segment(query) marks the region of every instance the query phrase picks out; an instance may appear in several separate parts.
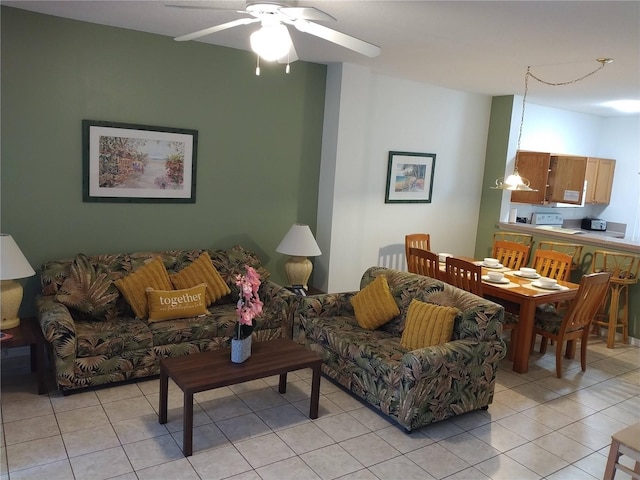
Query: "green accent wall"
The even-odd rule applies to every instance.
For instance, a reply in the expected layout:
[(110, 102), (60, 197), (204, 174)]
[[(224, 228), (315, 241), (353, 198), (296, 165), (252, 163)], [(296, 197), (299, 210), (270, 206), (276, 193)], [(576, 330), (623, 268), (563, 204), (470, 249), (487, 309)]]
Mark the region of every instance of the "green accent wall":
[[(88, 254), (191, 248), (226, 248), (238, 243), (259, 255), (278, 283), (284, 284), (284, 257), (274, 250), (293, 222), (308, 223), (315, 233), (326, 74), (326, 66), (300, 61), (291, 64), (291, 74), (284, 74), (284, 65), (261, 63), (261, 76), (255, 76), (255, 54), (196, 42), (175, 42), (172, 38), (43, 15), (3, 6), (1, 10), (1, 93), (2, 101), (1, 232), (12, 234), (36, 271), (45, 260), (69, 257), (81, 252)], [(198, 130), (196, 204), (105, 203), (82, 202), (82, 119), (98, 120)], [(24, 279), (25, 295), (20, 315), (35, 313), (33, 301), (39, 290), (39, 276)]]
[(509, 134), (511, 126), (511, 120), (514, 96), (498, 96), (492, 98), (489, 129), (488, 133), (482, 191), (478, 225), (476, 235), (475, 258), (483, 258), (491, 254), (493, 233), (498, 230), (496, 226), (499, 219), (503, 191), (490, 189), (495, 185), (496, 178), (504, 177), (505, 166), (508, 150)]

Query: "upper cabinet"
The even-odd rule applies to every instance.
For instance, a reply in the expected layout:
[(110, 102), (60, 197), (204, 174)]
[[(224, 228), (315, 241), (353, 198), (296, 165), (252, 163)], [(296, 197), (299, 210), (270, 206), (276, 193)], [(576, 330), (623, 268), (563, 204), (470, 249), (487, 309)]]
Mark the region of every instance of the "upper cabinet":
[(587, 166), (585, 180), (587, 181), (586, 204), (609, 204), (610, 202), (615, 166), (615, 160), (589, 157), (587, 161)]
[(543, 204), (560, 202), (570, 204), (581, 205), (587, 164), (587, 157), (563, 155), (553, 155), (549, 153), (520, 151), (517, 154), (517, 167), (520, 175), (530, 181), (530, 187), (539, 191), (535, 192), (511, 191), (511, 202), (537, 204)]

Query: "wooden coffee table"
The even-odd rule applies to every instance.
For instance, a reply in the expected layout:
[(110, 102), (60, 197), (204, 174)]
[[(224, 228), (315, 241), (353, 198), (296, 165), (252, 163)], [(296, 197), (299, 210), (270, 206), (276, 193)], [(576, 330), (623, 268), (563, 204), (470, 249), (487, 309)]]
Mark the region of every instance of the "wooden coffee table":
[(192, 455), (193, 427), (193, 395), (199, 392), (275, 375), (280, 375), (278, 393), (286, 393), (287, 372), (310, 367), (313, 371), (309, 418), (314, 419), (318, 417), (320, 378), (322, 360), (319, 355), (288, 339), (279, 339), (265, 342), (252, 342), (252, 356), (240, 365), (231, 362), (229, 348), (172, 358), (168, 358), (160, 360), (160, 379), (159, 424), (167, 423), (168, 382), (170, 377), (184, 393), (183, 421), (183, 452), (186, 457)]

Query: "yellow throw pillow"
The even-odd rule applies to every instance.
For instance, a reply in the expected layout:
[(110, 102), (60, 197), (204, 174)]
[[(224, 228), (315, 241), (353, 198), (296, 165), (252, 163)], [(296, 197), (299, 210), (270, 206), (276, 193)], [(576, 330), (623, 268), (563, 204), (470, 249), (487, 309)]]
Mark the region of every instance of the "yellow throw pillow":
[(187, 289), (202, 283), (206, 284), (206, 307), (231, 292), (229, 287), (213, 265), (210, 257), (207, 252), (203, 252), (195, 261), (177, 273), (170, 275), (171, 282), (176, 289)]
[(408, 350), (414, 350), (430, 346), (441, 344), (450, 341), (453, 332), (454, 322), (459, 310), (453, 307), (440, 306), (435, 304), (422, 302), (414, 299), (410, 303), (401, 340), (401, 345)]
[(389, 288), (386, 276), (380, 275), (363, 289), (351, 298), (351, 303), (354, 309), (357, 322), (363, 328), (373, 330), (388, 322), (400, 313), (398, 306)]
[(178, 290), (155, 290), (151, 288), (147, 288), (146, 292), (148, 300), (149, 310), (149, 322), (154, 322), (179, 318), (185, 318), (203, 315), (208, 313), (205, 302), (206, 294), (206, 286), (204, 283), (188, 289)]
[(114, 282), (133, 310), (137, 318), (147, 318), (148, 312), (146, 290), (148, 287), (159, 290), (172, 290), (173, 288), (167, 271), (160, 257), (156, 258), (125, 277)]

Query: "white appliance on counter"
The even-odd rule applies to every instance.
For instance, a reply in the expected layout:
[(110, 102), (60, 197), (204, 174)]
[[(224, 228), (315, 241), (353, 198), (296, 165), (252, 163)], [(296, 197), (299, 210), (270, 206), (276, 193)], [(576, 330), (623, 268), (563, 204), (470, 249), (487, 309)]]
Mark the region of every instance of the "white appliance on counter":
[(533, 213), (531, 219), (531, 224), (536, 226), (536, 228), (543, 230), (547, 230), (565, 233), (568, 234), (583, 234), (584, 232), (579, 229), (562, 228), (564, 220), (562, 214), (550, 213)]

